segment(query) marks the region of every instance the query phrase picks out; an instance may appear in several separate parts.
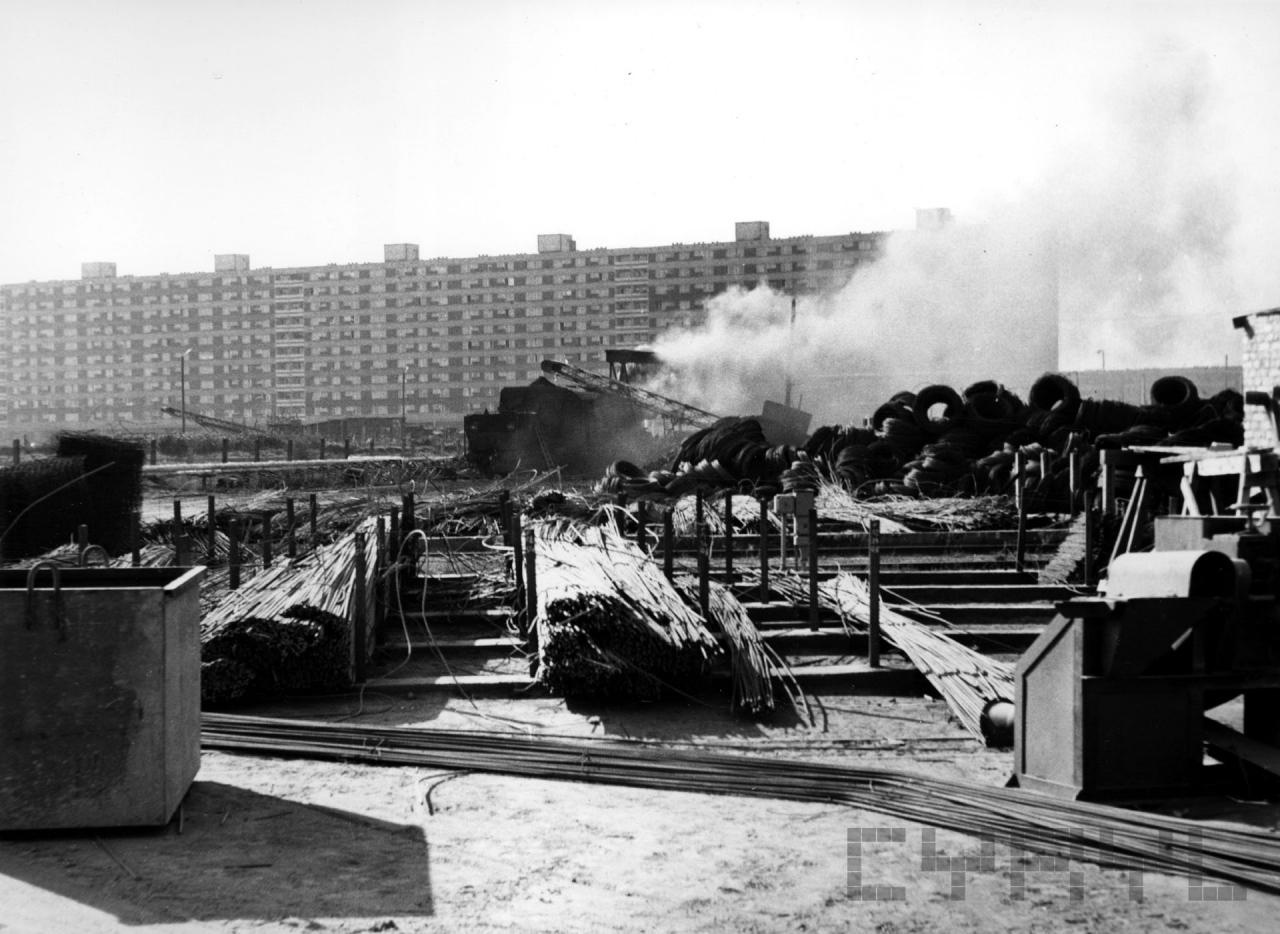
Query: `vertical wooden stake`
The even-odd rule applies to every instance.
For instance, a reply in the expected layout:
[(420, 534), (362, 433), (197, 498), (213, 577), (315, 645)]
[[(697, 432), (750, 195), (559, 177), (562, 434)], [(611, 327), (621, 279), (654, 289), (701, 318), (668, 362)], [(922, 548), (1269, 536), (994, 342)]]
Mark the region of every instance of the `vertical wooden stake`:
[(20, 439), (14, 439), (12, 443), (12, 452), (13, 466), (18, 466), (21, 461), (21, 443)]
[(310, 530), (310, 546), (313, 551), (316, 546), (317, 541), (318, 503), (317, 494), (313, 492), (309, 496), (309, 504), (310, 514), (309, 518)]
[(214, 495), (209, 495), (207, 499), (208, 549), (208, 565), (216, 564), (217, 547), (216, 502)]
[(880, 523), (877, 518), (869, 521), (868, 534), (869, 564), (868, 573), (869, 609), (868, 662), (870, 667), (879, 667), (881, 646), (880, 615), (880, 591), (879, 578), (880, 556)]
[(513, 553), (512, 557), (515, 582), (515, 588), (518, 614), (517, 621), (521, 620), (525, 609), (524, 602), (524, 595), (523, 538), (520, 513), (512, 514), (509, 536), (512, 545)]
[(186, 566), (184, 548), (184, 540), (182, 520), (182, 509), (180, 499), (174, 498), (172, 536), (175, 553), (175, 565), (179, 567)]
[(129, 526), (129, 539), (131, 555), (131, 562), (133, 567), (138, 567), (141, 565), (140, 542), (140, 531), (141, 519), (139, 510), (135, 510), (130, 513)]
[(318, 460), (326, 460), (326, 440), (322, 435), (319, 439), (319, 443)]
[(704, 619), (709, 619), (709, 567), (710, 563), (708, 527), (704, 524), (696, 527), (697, 547), (698, 589), (699, 605), (700, 611)]
[(726, 587), (732, 587), (734, 580), (733, 523), (732, 496), (732, 490), (725, 495), (724, 510), (724, 523), (725, 529), (723, 539), (725, 570), (724, 580)]
[(150, 442), (150, 464), (154, 466), (157, 464), (158, 447), (158, 439), (152, 438)]
[(261, 549), (262, 565), (264, 569), (269, 568), (273, 561), (272, 543), (270, 523), (270, 516), (264, 513), (260, 515), (261, 527)]
[(673, 511), (672, 507), (666, 507), (663, 513), (663, 531), (662, 536), (663, 546), (663, 563), (664, 573), (668, 580), (672, 579), (674, 575), (674, 534)]
[(1096, 577), (1095, 554), (1097, 530), (1096, 495), (1092, 488), (1084, 490), (1085, 530), (1084, 583), (1086, 587), (1093, 587), (1096, 583)]
[(538, 613), (538, 602), (536, 568), (536, 551), (535, 534), (533, 529), (525, 529), (524, 534), (525, 587), (525, 608), (524, 621), (526, 642), (532, 650), (536, 650), (537, 644), (536, 621)]
[(229, 450), (230, 446), (228, 437), (222, 437), (221, 454), (221, 462), (225, 464), (229, 462)]
[[(354, 534), (355, 558), (353, 595), (354, 603), (354, 617), (352, 631), (352, 647), (354, 655), (354, 679), (356, 683), (363, 683), (366, 679), (366, 670), (368, 649), (367, 578), (366, 534), (360, 530)], [(264, 535), (264, 542), (269, 538)]]
[[(295, 502), (293, 497), (286, 497), (286, 521), (287, 529), (286, 552), (288, 557), (292, 559), (297, 557), (297, 546), (295, 528)], [(383, 544), (385, 547), (385, 539), (383, 539)]]
[(762, 496), (759, 500), (760, 513), (759, 518), (760, 583), (759, 600), (763, 603), (769, 602), (769, 544), (768, 521), (768, 498)]
[(1015, 571), (1022, 572), (1024, 568), (1026, 528), (1027, 496), (1025, 477), (1026, 459), (1021, 449), (1015, 456), (1016, 474), (1015, 495), (1018, 511), (1016, 538)]
[(230, 540), (228, 561), (229, 567), (229, 588), (233, 590), (239, 588), (241, 580), (240, 524), (238, 519), (232, 518), (229, 524), (229, 536)]
[(809, 621), (811, 630), (817, 631), (819, 627), (819, 610), (818, 587), (819, 563), (818, 532), (817, 512), (816, 508), (811, 508), (808, 513), (808, 517), (809, 585)]
[(262, 442), (260, 437), (254, 439), (253, 458), (256, 463), (261, 460), (261, 448)]
[(294, 442), (292, 438), (287, 440), (286, 451), (286, 460), (291, 462), (294, 458)]

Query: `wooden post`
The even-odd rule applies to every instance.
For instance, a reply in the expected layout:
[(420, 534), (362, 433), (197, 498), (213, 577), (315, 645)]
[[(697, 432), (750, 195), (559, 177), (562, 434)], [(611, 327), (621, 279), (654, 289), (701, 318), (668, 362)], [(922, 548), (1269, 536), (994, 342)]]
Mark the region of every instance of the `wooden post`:
[(401, 531), (400, 520), (400, 510), (393, 507), (390, 512), (390, 547), (396, 561), (399, 561), (403, 538)]
[(517, 617), (518, 622), (524, 610), (524, 578), (523, 555), (523, 540), (521, 524), (521, 517), (519, 513), (512, 513), (509, 536), (512, 543), (513, 555), (512, 554), (518, 615)]
[(666, 507), (663, 513), (663, 561), (664, 573), (668, 580), (672, 579), (674, 575), (674, 536), (673, 511), (671, 507)]
[(294, 442), (292, 438), (287, 440), (286, 449), (286, 460), (291, 462), (294, 458)]
[[(297, 554), (295, 527), (295, 502), (293, 497), (286, 497), (286, 522), (287, 528), (286, 553), (289, 558), (296, 558)], [(385, 546), (385, 539), (383, 543)]]
[(868, 663), (870, 667), (879, 667), (881, 646), (879, 569), (880, 563), (880, 520), (872, 518), (868, 526), (868, 580), (869, 602)]
[(734, 582), (733, 524), (732, 497), (732, 491), (726, 493), (724, 507), (724, 523), (725, 529), (723, 539), (725, 570), (724, 580), (726, 587), (731, 587)]
[(257, 462), (261, 460), (261, 451), (262, 441), (260, 437), (255, 437), (254, 441), (253, 456), (254, 461)]
[(404, 494), (403, 499), (403, 510), (401, 520), (401, 526), (402, 534), (406, 537), (416, 529), (416, 512), (415, 495), (412, 491)]
[(769, 545), (768, 522), (768, 498), (762, 496), (759, 500), (760, 511), (759, 520), (760, 579), (759, 601), (766, 604), (769, 599)]
[(811, 630), (817, 631), (819, 627), (819, 611), (818, 588), (819, 562), (818, 531), (817, 512), (816, 508), (810, 508), (808, 515), (809, 587), (809, 621)]
[(1027, 500), (1025, 478), (1026, 459), (1021, 449), (1015, 456), (1016, 471), (1015, 494), (1018, 512), (1016, 534), (1015, 571), (1022, 572), (1024, 568), (1025, 551)]
[(525, 529), (524, 534), (525, 587), (525, 636), (527, 641), (536, 641), (536, 629), (535, 622), (538, 610), (537, 596), (536, 553), (535, 533), (533, 529)]
[(221, 462), (225, 464), (229, 462), (229, 450), (230, 446), (228, 437), (222, 437), (221, 454)]
[(229, 536), (230, 540), (228, 561), (229, 567), (229, 576), (228, 583), (230, 590), (238, 589), (241, 581), (240, 523), (238, 519), (232, 518), (229, 524)]
[(140, 528), (141, 522), (140, 513), (137, 509), (130, 512), (129, 525), (129, 539), (131, 555), (131, 562), (133, 567), (138, 567), (141, 565), (140, 542)]
[(373, 631), (375, 638), (383, 631), (389, 599), (389, 580), (385, 574), (387, 563), (387, 530), (385, 517), (379, 516), (376, 523), (376, 561), (374, 571), (375, 590)]
[(1115, 466), (1110, 457), (1110, 452), (1103, 450), (1100, 455), (1102, 467), (1101, 515), (1105, 518), (1112, 518), (1116, 512), (1116, 487)]
[(273, 562), (272, 543), (270, 524), (270, 516), (265, 513), (260, 514), (261, 530), (261, 549), (262, 565), (264, 569), (269, 568)]
[(710, 563), (708, 533), (708, 527), (704, 524), (696, 527), (699, 608), (704, 620), (709, 618), (709, 567)]
[(498, 500), (500, 528), (502, 529), (503, 537), (503, 544), (509, 548), (512, 544), (510, 539), (511, 525), (511, 509), (510, 492), (504, 489), (499, 492)]
[(14, 439), (12, 443), (12, 448), (13, 466), (18, 466), (21, 461), (21, 443), (20, 439)]
[(344, 459), (349, 459), (351, 455), (351, 438), (347, 436), (344, 440)]
[(1070, 514), (1074, 517), (1079, 511), (1079, 500), (1082, 489), (1081, 466), (1081, 458), (1079, 450), (1072, 450), (1069, 456), (1069, 482)]
[(157, 465), (158, 443), (157, 438), (152, 438), (150, 442), (150, 465)]
[(319, 443), (318, 460), (324, 460), (326, 456), (326, 440), (322, 435), (319, 439)]
[(318, 505), (317, 494), (313, 492), (309, 494), (309, 504), (310, 514), (309, 518), (310, 532), (310, 545), (311, 549), (315, 549), (318, 536), (317, 532), (318, 510)]
[(216, 507), (215, 495), (209, 495), (207, 499), (208, 549), (208, 562), (211, 566), (216, 563), (217, 544)]
[[(367, 574), (366, 545), (366, 534), (362, 531), (357, 531), (354, 536), (355, 550), (353, 591), (354, 615), (352, 635), (354, 658), (354, 678), (357, 683), (363, 683), (366, 679), (368, 625), (366, 584)], [(264, 536), (264, 543), (268, 540), (268, 536)]]
[(180, 499), (174, 498), (172, 533), (173, 546), (175, 551), (175, 566), (181, 567), (185, 566), (184, 541), (182, 521), (182, 509)]
[(1096, 491), (1090, 488), (1084, 491), (1085, 530), (1084, 579), (1084, 586), (1093, 587), (1096, 583), (1096, 573), (1095, 554), (1098, 517), (1096, 513)]

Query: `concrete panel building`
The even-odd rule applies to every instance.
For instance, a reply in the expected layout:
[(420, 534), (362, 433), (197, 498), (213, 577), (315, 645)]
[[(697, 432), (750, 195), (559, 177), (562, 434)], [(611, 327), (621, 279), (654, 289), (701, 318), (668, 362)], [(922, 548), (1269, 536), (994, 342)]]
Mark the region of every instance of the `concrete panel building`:
[(545, 357), (605, 372), (604, 349), (644, 345), (668, 328), (698, 324), (705, 300), (733, 286), (753, 287), (762, 282), (792, 295), (837, 287), (881, 252), (884, 233), (770, 238), (768, 222), (739, 223), (734, 241), (579, 250), (570, 234), (539, 235), (537, 253), (421, 260), (415, 243), (387, 244), (380, 262), (254, 269), (245, 254), (218, 254), (210, 272), (118, 276), (113, 262), (84, 263), (80, 279), (0, 285), (0, 317), (5, 337), (0, 349), (0, 425), (21, 433), (90, 426), (173, 427), (159, 409), (180, 404), (183, 353), (187, 407), (194, 411), (256, 425), (275, 419), (310, 423), (339, 418), (399, 417), (405, 410), (410, 425), (457, 426), (466, 413), (495, 408), (500, 387), (534, 380)]

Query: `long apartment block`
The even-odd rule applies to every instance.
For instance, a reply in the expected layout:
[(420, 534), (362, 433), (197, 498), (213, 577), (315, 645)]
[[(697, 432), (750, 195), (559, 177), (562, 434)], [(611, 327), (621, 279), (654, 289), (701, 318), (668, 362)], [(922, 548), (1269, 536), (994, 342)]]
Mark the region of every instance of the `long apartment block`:
[(706, 300), (734, 286), (750, 288), (763, 282), (786, 294), (803, 294), (838, 286), (883, 249), (883, 232), (771, 238), (767, 221), (737, 223), (733, 241), (580, 251), (569, 234), (539, 235), (536, 253), (420, 260), (416, 244), (388, 244), (381, 262), (253, 269), (246, 254), (216, 255), (212, 272), (118, 276), (114, 262), (83, 263), (80, 279), (0, 285), (0, 316), (7, 336), (0, 354), (0, 425), (23, 432), (97, 426), (172, 427), (159, 410), (185, 402), (190, 411), (248, 424), (405, 416), (411, 426), (457, 426), (464, 414), (495, 408), (500, 387), (535, 380), (542, 360), (551, 357), (604, 373), (606, 348), (645, 346), (667, 329), (701, 322)]

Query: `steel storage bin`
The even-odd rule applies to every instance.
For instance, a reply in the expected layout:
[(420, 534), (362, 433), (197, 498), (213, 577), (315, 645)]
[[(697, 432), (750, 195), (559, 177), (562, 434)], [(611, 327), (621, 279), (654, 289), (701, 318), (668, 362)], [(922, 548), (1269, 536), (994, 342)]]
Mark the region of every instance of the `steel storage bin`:
[(199, 769), (200, 701), (199, 580), (205, 568), (66, 568), (56, 571), (42, 566), (33, 577), (27, 570), (0, 570), (0, 830), (12, 830), (163, 825), (171, 819)]

